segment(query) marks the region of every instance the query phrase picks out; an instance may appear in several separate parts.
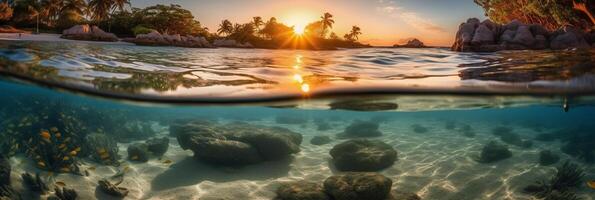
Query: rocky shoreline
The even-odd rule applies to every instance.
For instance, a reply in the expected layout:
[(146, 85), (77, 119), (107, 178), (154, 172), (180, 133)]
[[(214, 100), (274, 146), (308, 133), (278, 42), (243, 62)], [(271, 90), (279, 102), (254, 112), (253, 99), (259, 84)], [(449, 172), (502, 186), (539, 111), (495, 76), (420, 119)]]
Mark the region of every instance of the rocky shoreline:
[(492, 52), (504, 50), (542, 50), (547, 49), (556, 50), (560, 50), (572, 48), (595, 48), (595, 31), (586, 32), (580, 29), (571, 26), (567, 26), (555, 31), (549, 31), (539, 24), (525, 24), (517, 20), (514, 20), (506, 25), (497, 24), (488, 19), (481, 22), (476, 18), (469, 18), (466, 22), (461, 24), (457, 33), (454, 43), (450, 50), (464, 52)]

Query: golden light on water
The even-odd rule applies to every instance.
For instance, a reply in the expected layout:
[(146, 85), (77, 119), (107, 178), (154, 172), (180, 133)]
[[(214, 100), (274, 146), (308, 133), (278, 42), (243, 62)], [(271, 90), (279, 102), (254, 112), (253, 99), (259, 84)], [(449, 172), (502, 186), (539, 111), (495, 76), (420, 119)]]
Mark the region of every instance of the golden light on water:
[(296, 74), (293, 76), (293, 80), (294, 80), (299, 83), (303, 83), (304, 81), (302, 76), (298, 74)]
[(302, 92), (307, 93), (310, 91), (310, 87), (309, 84), (305, 83), (301, 85), (301, 88)]

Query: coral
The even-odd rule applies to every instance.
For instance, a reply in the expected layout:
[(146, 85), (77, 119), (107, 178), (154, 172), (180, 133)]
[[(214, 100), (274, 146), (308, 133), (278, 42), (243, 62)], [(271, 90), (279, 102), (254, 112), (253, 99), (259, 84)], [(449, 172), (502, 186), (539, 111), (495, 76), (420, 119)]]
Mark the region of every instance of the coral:
[(105, 193), (115, 197), (119, 197), (122, 198), (128, 195), (129, 191), (127, 188), (119, 187), (116, 186), (119, 184), (113, 184), (107, 180), (105, 179), (103, 179), (98, 181), (98, 188)]
[(343, 133), (339, 133), (337, 136), (340, 138), (347, 138), (368, 137), (377, 137), (382, 135), (382, 132), (379, 131), (379, 125), (377, 122), (365, 121), (355, 120), (357, 121), (352, 122), (344, 131)]
[(23, 183), (29, 190), (43, 194), (48, 193), (49, 189), (48, 185), (42, 180), (39, 174), (40, 173), (36, 173), (35, 177), (29, 173), (25, 173), (21, 175), (21, 176), (23, 180)]
[(556, 176), (555, 174), (549, 181), (539, 181), (535, 183), (537, 184), (530, 185), (524, 188), (524, 192), (532, 194), (539, 198), (555, 200), (553, 199), (576, 199), (575, 194), (571, 190), (579, 187), (582, 183), (582, 179), (585, 175), (583, 170), (576, 164), (567, 161), (562, 165), (557, 168)]
[(27, 147), (26, 154), (35, 161), (36, 166), (40, 169), (62, 173), (68, 173), (81, 174), (78, 165), (78, 161), (77, 159), (81, 150), (81, 146), (73, 140), (72, 134), (68, 134), (68, 131), (62, 131), (55, 127), (48, 129), (41, 129), (38, 135), (29, 139), (26, 144)]
[(390, 196), (390, 192), (392, 185), (392, 180), (378, 173), (362, 172), (351, 172), (332, 176), (324, 180), (324, 188), (327, 194), (336, 200), (353, 200), (357, 199), (374, 200), (386, 200)]
[(477, 162), (484, 163), (490, 163), (506, 159), (511, 157), (512, 156), (512, 152), (504, 145), (498, 143), (498, 142), (494, 141), (490, 141), (489, 143), (484, 146), (480, 154), (479, 158), (476, 159)]
[(117, 166), (119, 165), (118, 160), (119, 159), (117, 142), (107, 135), (103, 134), (96, 133), (92, 134), (86, 136), (86, 142), (85, 149), (91, 159), (99, 163), (106, 165), (112, 165)]
[(556, 154), (549, 150), (544, 150), (540, 152), (540, 154), (539, 161), (540, 165), (545, 166), (557, 163), (559, 161), (560, 157)]

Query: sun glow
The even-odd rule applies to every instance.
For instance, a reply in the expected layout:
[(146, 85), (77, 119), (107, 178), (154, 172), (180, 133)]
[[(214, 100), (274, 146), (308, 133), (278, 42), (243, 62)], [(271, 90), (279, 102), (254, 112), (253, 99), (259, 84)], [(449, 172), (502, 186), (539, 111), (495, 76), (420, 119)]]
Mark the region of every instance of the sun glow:
[(306, 25), (304, 24), (297, 24), (293, 26), (293, 30), (296, 35), (303, 35), (305, 32)]

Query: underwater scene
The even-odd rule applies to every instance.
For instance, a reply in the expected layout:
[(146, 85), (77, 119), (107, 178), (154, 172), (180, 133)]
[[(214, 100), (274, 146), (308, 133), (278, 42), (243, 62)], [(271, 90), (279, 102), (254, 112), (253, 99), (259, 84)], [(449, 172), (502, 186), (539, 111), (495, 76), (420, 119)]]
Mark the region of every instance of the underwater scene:
[(328, 51), (273, 50), (154, 48), (120, 44), (0, 42), (0, 199), (176, 199), (231, 200), (239, 199), (312, 200), (518, 199), (595, 199), (595, 103), (593, 78), (595, 53), (581, 50), (480, 53), (460, 53), (438, 48), (424, 49), (363, 49)]

